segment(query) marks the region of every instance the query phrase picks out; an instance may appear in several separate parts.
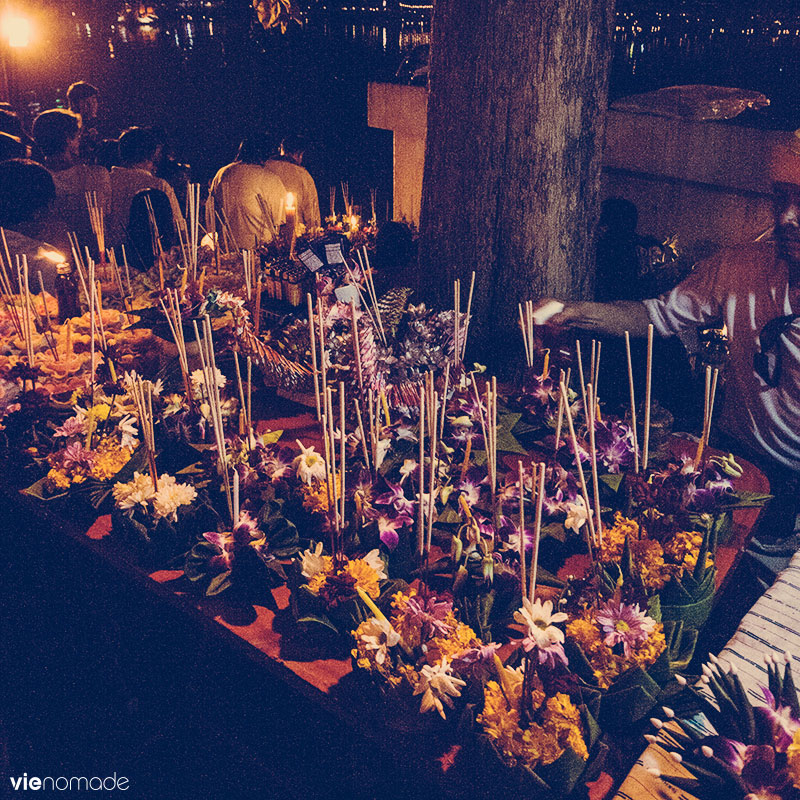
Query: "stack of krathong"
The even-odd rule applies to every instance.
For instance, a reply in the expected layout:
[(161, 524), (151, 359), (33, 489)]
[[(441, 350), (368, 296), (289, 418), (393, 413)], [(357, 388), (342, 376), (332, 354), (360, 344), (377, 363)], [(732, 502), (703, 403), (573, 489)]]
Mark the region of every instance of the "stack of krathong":
[(734, 668), (711, 656), (711, 661), (703, 666), (703, 675), (697, 688), (690, 687), (682, 677), (688, 705), (695, 713), (691, 716), (678, 716), (672, 708), (663, 707), (663, 720), (657, 717), (651, 719), (656, 733), (646, 735), (647, 740), (667, 751), (674, 765), (667, 772), (654, 767), (649, 771), (680, 791), (689, 793), (700, 800), (713, 800), (723, 797), (745, 800), (756, 798), (800, 799), (800, 710), (789, 657), (785, 656), (783, 674), (779, 662), (771, 655), (767, 660), (768, 687), (761, 687), (763, 701), (753, 705)]

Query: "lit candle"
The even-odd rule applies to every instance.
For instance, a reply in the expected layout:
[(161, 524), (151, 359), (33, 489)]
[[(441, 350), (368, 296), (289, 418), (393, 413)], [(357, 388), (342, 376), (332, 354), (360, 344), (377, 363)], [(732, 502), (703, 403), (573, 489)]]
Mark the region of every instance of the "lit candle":
[(294, 249), (296, 233), (296, 227), (297, 213), (296, 198), (293, 192), (288, 192), (285, 199), (285, 211), (286, 225), (285, 229), (288, 235), (290, 255), (294, 253)]
[(358, 228), (359, 217), (353, 214), (349, 219), (350, 230), (355, 232)]

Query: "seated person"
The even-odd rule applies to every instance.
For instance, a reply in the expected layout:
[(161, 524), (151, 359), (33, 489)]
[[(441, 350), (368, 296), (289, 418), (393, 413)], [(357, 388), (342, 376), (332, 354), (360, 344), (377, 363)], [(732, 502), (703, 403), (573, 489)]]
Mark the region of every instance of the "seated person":
[(321, 222), (318, 195), (315, 183), (310, 174), (302, 165), (307, 146), (305, 138), (298, 136), (285, 137), (281, 145), (279, 155), (272, 158), (265, 163), (266, 168), (278, 176), (284, 184), (286, 191), (295, 194), (297, 206), (297, 220), (308, 229), (320, 228)]
[(19, 137), (0, 131), (0, 161), (18, 158), (25, 159), (28, 155), (27, 147), (24, 145)]
[(67, 90), (67, 100), (70, 111), (79, 116), (81, 123), (81, 134), (78, 147), (79, 158), (87, 163), (95, 163), (96, 152), (101, 139), (98, 122), (99, 100), (99, 92), (96, 87), (86, 81), (79, 81), (72, 84)]
[(37, 153), (52, 175), (56, 189), (56, 200), (54, 214), (66, 224), (68, 230), (75, 232), (81, 245), (90, 247), (96, 257), (96, 239), (91, 226), (86, 197), (87, 192), (95, 192), (98, 206), (103, 210), (105, 219), (109, 219), (111, 204), (111, 187), (109, 173), (101, 166), (83, 164), (77, 159), (80, 140), (80, 118), (67, 110), (54, 109), (43, 112), (36, 117), (32, 130)]
[(159, 144), (157, 138), (147, 129), (134, 127), (124, 131), (119, 140), (119, 153), (121, 166), (114, 166), (111, 171), (111, 223), (107, 232), (108, 246), (116, 246), (125, 240), (125, 231), (130, 215), (133, 198), (141, 191), (147, 189), (156, 189), (164, 193), (168, 199), (172, 212), (172, 219), (168, 227), (185, 230), (186, 224), (173, 189), (166, 181), (153, 175), (154, 164)]
[[(56, 265), (67, 260), (64, 254), (57, 251), (53, 246), (30, 235), (31, 230), (36, 229), (42, 218), (46, 216), (56, 197), (55, 187), (52, 176), (43, 166), (30, 160), (14, 159), (0, 163), (0, 226), (3, 230), (9, 253), (13, 262), (9, 270), (11, 276), (16, 276), (16, 256), (27, 256), (31, 291), (38, 291), (39, 285), (37, 273), (41, 272), (45, 288), (48, 292), (55, 293)], [(5, 248), (1, 247), (0, 253), (5, 260)]]
[(235, 161), (221, 168), (212, 181), (209, 194), (213, 201), (206, 206), (206, 230), (211, 231), (216, 230), (218, 234), (232, 236), (236, 249), (249, 249), (270, 243), (277, 235), (280, 227), (285, 221), (285, 202), (287, 190), (279, 177), (263, 166), (269, 155), (269, 142), (266, 134), (257, 134), (245, 139), (241, 144)]
[(150, 269), (156, 262), (156, 257), (153, 225), (147, 203), (148, 198), (150, 201), (162, 251), (167, 254), (174, 245), (178, 244), (172, 224), (172, 212), (169, 200), (164, 192), (154, 189), (147, 189), (136, 194), (132, 201), (127, 230), (126, 248), (131, 266), (142, 271)]

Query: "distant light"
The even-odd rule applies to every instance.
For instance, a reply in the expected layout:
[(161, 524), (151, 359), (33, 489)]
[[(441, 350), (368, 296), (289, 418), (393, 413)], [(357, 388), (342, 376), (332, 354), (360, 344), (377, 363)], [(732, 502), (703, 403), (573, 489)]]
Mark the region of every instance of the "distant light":
[(13, 11), (7, 11), (0, 20), (0, 34), (2, 38), (6, 39), (10, 47), (19, 48), (25, 48), (30, 44), (33, 32), (30, 20)]

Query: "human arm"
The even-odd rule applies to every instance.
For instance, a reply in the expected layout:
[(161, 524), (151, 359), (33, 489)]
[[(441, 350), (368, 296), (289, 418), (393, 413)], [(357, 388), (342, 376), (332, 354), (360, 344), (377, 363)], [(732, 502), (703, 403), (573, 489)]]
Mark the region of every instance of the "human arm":
[[(639, 301), (619, 301), (611, 303), (602, 303), (582, 301), (566, 302), (563, 310), (549, 319), (547, 323), (558, 326), (578, 328), (616, 336), (623, 336), (626, 330), (633, 336), (646, 336), (650, 317), (644, 304)], [(542, 307), (547, 300), (543, 300), (537, 307)]]

